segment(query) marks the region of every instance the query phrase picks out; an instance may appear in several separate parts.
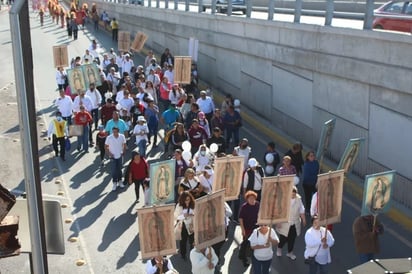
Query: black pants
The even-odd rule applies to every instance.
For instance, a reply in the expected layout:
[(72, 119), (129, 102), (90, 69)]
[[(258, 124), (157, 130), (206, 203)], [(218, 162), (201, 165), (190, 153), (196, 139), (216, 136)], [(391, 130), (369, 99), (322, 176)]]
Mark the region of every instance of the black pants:
[(118, 41), (118, 29), (112, 29), (112, 40), (114, 41)]
[(73, 39), (76, 40), (77, 40), (78, 36), (78, 30), (73, 30)]
[(297, 236), (296, 229), (295, 225), (291, 225), (289, 229), (288, 236), (286, 237), (283, 235), (279, 234), (279, 241), (278, 248), (282, 248), (285, 244), (286, 242), (288, 245), (288, 251), (289, 253), (293, 251), (295, 240)]
[(98, 126), (99, 116), (99, 110), (100, 109), (96, 108), (91, 110), (91, 114), (93, 118), (94, 125), (94, 129), (96, 130)]
[(60, 150), (60, 156), (63, 160), (65, 156), (65, 137), (63, 137), (57, 138), (55, 134), (53, 134), (52, 139), (52, 145), (55, 152), (55, 155), (58, 156), (59, 154), (59, 148)]
[(143, 185), (143, 183), (145, 179), (145, 178), (141, 179), (133, 179), (134, 187), (135, 185), (135, 190), (136, 200), (139, 200), (140, 186), (141, 185)]
[(194, 234), (193, 232), (190, 236), (188, 233), (184, 221), (182, 225), (182, 230), (180, 244), (180, 253), (182, 256), (186, 256), (187, 244), (187, 240), (188, 242), (189, 240), (190, 250), (194, 247)]
[(305, 208), (306, 212), (310, 212), (311, 202), (313, 194), (317, 191), (315, 185), (302, 184), (304, 192), (305, 200)]

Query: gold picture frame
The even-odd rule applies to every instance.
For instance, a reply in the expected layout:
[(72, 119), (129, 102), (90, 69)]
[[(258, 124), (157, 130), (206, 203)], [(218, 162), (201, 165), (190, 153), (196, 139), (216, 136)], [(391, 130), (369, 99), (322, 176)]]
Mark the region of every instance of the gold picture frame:
[(235, 200), (239, 198), (240, 190), (242, 185), (242, 181), (244, 165), (245, 158), (242, 156), (227, 156), (225, 157), (219, 157), (214, 160), (214, 165), (213, 188), (212, 186), (213, 191), (218, 191), (225, 188), (225, 201)]
[(278, 176), (266, 177), (262, 179), (262, 194), (258, 216), (257, 224), (264, 225), (262, 224), (270, 225), (278, 223), (288, 222), (289, 220), (291, 197), (294, 184), (294, 175), (288, 175), (284, 176)]
[(67, 70), (67, 75), (72, 95), (73, 94), (78, 94), (86, 91), (86, 85), (83, 73), (82, 67), (75, 67)]

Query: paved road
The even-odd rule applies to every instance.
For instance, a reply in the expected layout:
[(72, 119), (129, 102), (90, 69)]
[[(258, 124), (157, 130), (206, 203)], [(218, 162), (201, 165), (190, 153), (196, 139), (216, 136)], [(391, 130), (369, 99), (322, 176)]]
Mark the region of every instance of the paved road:
[[(55, 91), (54, 71), (51, 50), (52, 45), (69, 43), (69, 56), (82, 55), (90, 43), (90, 39), (95, 38), (105, 48), (115, 47), (106, 32), (92, 33), (86, 30), (79, 32), (79, 40), (73, 41), (67, 40), (65, 31), (55, 25), (47, 18), (43, 27), (39, 26), (38, 18), (31, 14), (32, 38), (34, 61), (34, 74), (38, 113), (40, 171), (42, 180), (41, 185), (45, 199), (55, 199), (69, 206), (62, 209), (63, 219), (72, 219), (73, 223), (63, 223), (65, 238), (78, 237), (76, 242), (66, 242), (66, 255), (48, 255), (50, 273), (144, 273), (144, 266), (139, 253), (138, 218), (135, 211), (143, 204), (133, 205), (134, 194), (131, 189), (112, 193), (110, 179), (107, 168), (99, 168), (98, 153), (92, 150), (88, 155), (73, 150), (65, 163), (52, 157), (53, 153), (44, 137), (44, 130), (55, 110), (52, 106), (52, 101), (58, 95)], [(0, 153), (8, 156), (0, 161), (0, 170), (1, 182), (16, 193), (24, 192), (24, 188), (21, 165), (22, 161), (20, 153), (16, 101), (13, 81), (10, 37), (7, 12), (0, 11), (0, 57), (8, 67), (0, 75), (0, 93), (3, 99), (0, 103), (1, 118)], [(342, 219), (342, 223), (335, 226), (334, 232), (336, 243), (332, 250), (333, 261), (330, 273), (341, 273), (358, 263), (352, 240), (351, 229), (352, 220), (359, 214), (360, 202), (349, 196), (345, 196)], [(388, 230), (382, 238), (383, 250), (380, 257), (385, 258), (411, 256), (412, 244), (412, 234), (383, 217)], [(223, 247), (227, 250), (222, 273), (249, 273), (250, 269), (243, 268), (237, 258), (237, 254), (240, 237), (239, 227), (230, 226), (231, 240)], [(303, 262), (303, 240), (302, 236), (297, 239), (295, 251), (299, 258), (293, 263), (288, 257), (274, 258), (272, 273), (306, 273), (307, 269)], [(0, 260), (0, 273), (29, 273), (29, 266), (27, 254)], [(254, 156), (261, 160), (268, 138), (255, 130), (253, 126), (246, 124), (241, 134), (250, 140)], [(190, 263), (182, 261), (177, 255), (172, 260), (176, 268), (182, 273), (190, 273)], [(149, 147), (150, 160), (155, 160), (160, 154), (162, 147), (153, 150)], [(82, 259), (87, 263), (82, 266), (76, 266), (77, 259)], [(135, 63), (142, 63), (142, 56), (135, 56)], [(60, 179), (64, 182), (56, 185), (56, 179)], [(63, 196), (57, 195), (59, 191), (64, 192)], [(279, 148), (283, 153), (286, 148)]]

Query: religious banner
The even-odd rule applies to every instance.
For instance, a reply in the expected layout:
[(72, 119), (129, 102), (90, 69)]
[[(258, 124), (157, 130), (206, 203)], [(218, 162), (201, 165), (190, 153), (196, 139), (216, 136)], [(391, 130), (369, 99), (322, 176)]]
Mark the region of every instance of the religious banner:
[(337, 170), (339, 171), (330, 172), (318, 175), (317, 188), (318, 188), (317, 193), (318, 217), (321, 225), (325, 225), (337, 223), (341, 221), (342, 200), (343, 192), (344, 170)]
[(357, 158), (360, 151), (361, 145), (365, 139), (361, 138), (356, 138), (354, 139), (350, 139), (344, 152), (342, 156), (339, 164), (337, 168), (337, 170), (343, 169), (345, 173), (349, 173), (351, 170)]
[(67, 45), (61, 45), (59, 46), (53, 46), (53, 51), (54, 65), (56, 68), (59, 67), (68, 67), (69, 65), (68, 53), (68, 49)]
[(275, 176), (262, 178), (262, 195), (260, 203), (260, 208), (259, 210), (257, 223), (260, 225), (267, 224), (265, 225), (270, 225), (278, 223), (288, 222), (289, 220), (291, 197), (294, 184), (294, 175), (288, 175), (284, 176)]
[(92, 63), (93, 64), (86, 64), (81, 66), (86, 87), (86, 90), (89, 89), (89, 85), (92, 83), (96, 84), (95, 85), (95, 87), (100, 86), (102, 85), (101, 78), (100, 73), (99, 75), (99, 70), (96, 64)]
[(86, 91), (86, 86), (82, 68), (80, 67), (75, 67), (67, 70), (67, 75), (72, 95), (73, 94), (78, 94)]
[(19, 255), (21, 246), (18, 240), (17, 234), (18, 230), (19, 218), (18, 216), (6, 216), (0, 223), (0, 258), (12, 256)]
[(197, 249), (202, 249), (222, 241), (225, 239), (225, 221), (224, 190), (220, 190), (196, 200), (196, 205), (194, 209), (194, 231), (195, 245)]
[(145, 43), (148, 38), (148, 37), (145, 33), (138, 31), (140, 32), (137, 32), (130, 48), (134, 51), (139, 52), (143, 49)]
[(130, 32), (123, 31), (119, 31), (118, 36), (118, 50), (122, 52), (128, 52), (130, 48)]
[(169, 160), (150, 164), (150, 186), (149, 191), (150, 195), (150, 201), (151, 205), (156, 205), (174, 202), (175, 170), (176, 160), (173, 159)]
[(175, 83), (186, 84), (190, 84), (191, 78), (191, 66), (192, 60), (190, 56), (186, 57), (182, 56), (176, 56), (174, 59), (174, 81)]
[(15, 196), (12, 194), (5, 188), (0, 184), (0, 221), (2, 221), (4, 217), (5, 217), (16, 202)]
[(227, 201), (234, 200), (238, 199), (242, 183), (243, 170), (244, 166), (244, 157), (240, 156), (227, 156), (225, 157), (219, 157), (214, 160), (214, 167), (213, 188), (212, 186), (213, 191), (217, 191), (225, 188), (225, 200)]
[(394, 181), (394, 177), (397, 171), (390, 171), (368, 175), (366, 176), (364, 184), (364, 191), (362, 207), (361, 215), (377, 215), (381, 213), (387, 212), (390, 207), (391, 196), (392, 192), (392, 185)]
[(333, 131), (336, 122), (336, 118), (334, 118), (329, 120), (324, 123), (322, 129), (316, 154), (316, 158), (321, 164), (324, 155), (328, 149), (329, 147)]
[(162, 206), (147, 207), (145, 208), (137, 209), (139, 229), (139, 239), (141, 255), (142, 259), (148, 259), (157, 256), (163, 256), (176, 254), (176, 243), (174, 231), (174, 213), (175, 205), (164, 205)]

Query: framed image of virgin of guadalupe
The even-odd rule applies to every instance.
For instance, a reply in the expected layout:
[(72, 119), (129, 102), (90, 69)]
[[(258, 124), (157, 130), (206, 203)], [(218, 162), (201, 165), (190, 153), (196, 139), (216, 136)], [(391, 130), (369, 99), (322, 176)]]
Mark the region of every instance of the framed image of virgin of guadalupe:
[(72, 95), (73, 94), (78, 94), (87, 90), (86, 85), (84, 77), (82, 68), (80, 67), (75, 67), (67, 70), (67, 74), (70, 87)]
[(174, 202), (175, 169), (176, 161), (173, 159), (169, 160), (150, 164), (150, 201), (151, 205), (157, 205), (169, 203)]
[(141, 255), (142, 259), (148, 259), (157, 256), (164, 256), (174, 254), (176, 254), (176, 243), (174, 231), (174, 213), (175, 205), (164, 205), (162, 206), (157, 206), (138, 209), (139, 239)]
[(318, 175), (318, 179), (317, 184), (318, 188), (317, 193), (318, 216), (320, 225), (324, 225), (325, 226), (329, 224), (339, 223), (341, 221), (342, 199), (343, 192), (344, 170), (337, 170), (339, 171), (330, 172)]
[(207, 247), (222, 241), (225, 239), (225, 221), (224, 190), (221, 190), (205, 196), (196, 200), (196, 205), (194, 211), (194, 230), (195, 246), (199, 249)]
[(96, 87), (102, 85), (101, 78), (100, 73), (99, 75), (99, 70), (96, 64), (92, 63), (90, 64), (86, 64), (81, 66), (83, 73), (84, 81), (85, 79), (86, 90), (88, 89), (90, 84), (94, 83)]
[(294, 184), (294, 175), (287, 175), (285, 176), (277, 176), (267, 177), (263, 178), (262, 189), (262, 197), (260, 203), (260, 207), (257, 220), (258, 224), (263, 225), (263, 224), (270, 225), (289, 221), (291, 197)]
[(386, 172), (369, 175), (366, 176), (364, 186), (364, 191), (361, 215), (377, 215), (386, 212), (390, 207), (391, 196), (392, 190), (392, 186), (396, 172), (392, 170)]
[(319, 141), (318, 147), (316, 153), (316, 159), (317, 159), (321, 162), (325, 152), (328, 150), (330, 144), (333, 131), (336, 121), (336, 117), (325, 122), (323, 125), (320, 138)]
[(350, 172), (359, 154), (361, 146), (364, 140), (363, 138), (356, 138), (354, 139), (350, 139), (338, 165), (337, 170), (343, 169), (346, 174)]
[(225, 188), (225, 201), (236, 200), (239, 196), (242, 183), (243, 170), (244, 164), (244, 157), (240, 156), (227, 156), (214, 159), (214, 170), (213, 185), (212, 187), (213, 191), (217, 191)]

